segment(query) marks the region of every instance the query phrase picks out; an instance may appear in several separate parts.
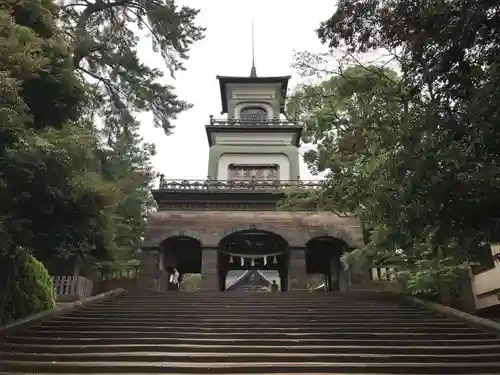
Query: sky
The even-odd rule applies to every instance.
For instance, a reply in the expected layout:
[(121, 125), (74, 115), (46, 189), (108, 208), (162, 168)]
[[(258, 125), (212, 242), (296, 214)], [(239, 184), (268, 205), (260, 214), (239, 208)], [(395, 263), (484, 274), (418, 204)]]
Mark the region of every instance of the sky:
[[(301, 51), (322, 52), (326, 50), (319, 41), (315, 32), (319, 25), (331, 15), (335, 8), (335, 0), (314, 0), (309, 2), (315, 6), (307, 6), (303, 1), (295, 0), (178, 0), (179, 5), (186, 5), (201, 10), (197, 18), (197, 24), (207, 28), (205, 39), (193, 45), (189, 60), (185, 62), (186, 71), (178, 73), (173, 84), (179, 97), (193, 104), (193, 108), (181, 114), (175, 122), (174, 135), (166, 136), (162, 129), (153, 128), (151, 114), (143, 114), (138, 118), (141, 122), (141, 134), (146, 142), (152, 142), (156, 144), (158, 152), (153, 161), (154, 169), (169, 179), (205, 179), (207, 175), (208, 159), (208, 145), (205, 128), (211, 114), (220, 118), (221, 104), (217, 75), (233, 76), (249, 76), (251, 65), (251, 25), (254, 20), (256, 73), (260, 76), (273, 76), (292, 75), (289, 88), (293, 89), (301, 79), (291, 66), (294, 50)], [(149, 41), (143, 39), (139, 51), (140, 57), (151, 66), (164, 69), (162, 58), (151, 51)], [(315, 179), (309, 172), (306, 166), (302, 161), (301, 176), (302, 180)]]

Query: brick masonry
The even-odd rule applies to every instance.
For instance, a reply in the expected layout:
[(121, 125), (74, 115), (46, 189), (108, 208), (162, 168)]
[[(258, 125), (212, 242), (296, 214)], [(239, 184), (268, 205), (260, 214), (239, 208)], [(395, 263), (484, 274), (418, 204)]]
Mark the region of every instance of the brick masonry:
[(293, 247), (304, 247), (310, 239), (326, 235), (341, 239), (352, 247), (362, 246), (362, 233), (358, 220), (352, 217), (343, 217), (325, 212), (321, 212), (255, 211), (158, 211), (150, 216), (144, 246), (154, 248), (167, 238), (177, 236), (189, 236), (200, 241), (203, 247), (216, 247), (222, 238), (232, 233), (244, 230), (255, 229), (272, 232), (281, 236)]

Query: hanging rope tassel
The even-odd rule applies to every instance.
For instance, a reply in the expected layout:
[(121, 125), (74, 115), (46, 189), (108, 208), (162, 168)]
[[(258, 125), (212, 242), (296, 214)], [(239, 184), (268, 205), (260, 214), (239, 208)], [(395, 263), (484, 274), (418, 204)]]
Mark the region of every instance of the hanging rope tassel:
[(278, 263), (277, 258), (277, 256), (274, 256), (273, 264), (277, 264)]
[(251, 258), (251, 266), (254, 267), (255, 265), (255, 259), (253, 258)]
[(242, 267), (244, 266), (245, 262), (244, 257), (241, 257), (240, 259), (240, 263)]
[(234, 263), (234, 260), (232, 255), (230, 255), (229, 263), (232, 263), (230, 264)]
[(267, 266), (267, 256), (264, 256), (263, 260), (264, 262), (264, 266)]

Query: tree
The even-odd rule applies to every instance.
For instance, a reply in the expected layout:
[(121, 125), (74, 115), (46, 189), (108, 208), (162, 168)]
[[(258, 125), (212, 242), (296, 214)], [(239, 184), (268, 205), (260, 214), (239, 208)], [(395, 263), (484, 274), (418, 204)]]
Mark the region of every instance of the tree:
[[(0, 132), (3, 142), (0, 157), (0, 174), (2, 178), (0, 188), (2, 231), (0, 247), (4, 256), (12, 256), (20, 249), (31, 250), (38, 257), (55, 255), (68, 256), (90, 252), (105, 252), (111, 250), (110, 216), (113, 211), (115, 189), (100, 178), (100, 162), (94, 151), (99, 148), (99, 141), (95, 132), (89, 124), (74, 122), (80, 112), (84, 89), (73, 72), (70, 52), (55, 24), (57, 11), (52, 1), (9, 1), (0, 8), (3, 35), (0, 39), (0, 70), (3, 82), (2, 89), (5, 95)], [(40, 102), (49, 107), (44, 109)]]
[[(349, 117), (347, 126), (352, 134), (360, 134), (351, 150), (351, 159), (344, 154), (350, 149), (339, 144), (353, 140), (343, 136), (333, 139), (333, 146), (317, 153), (316, 166), (325, 166), (330, 170), (322, 203), (358, 214), (372, 231), (371, 246), (399, 251), (407, 267), (443, 270), (445, 275), (484, 242), (497, 241), (499, 200), (498, 131), (499, 110), (497, 103), (500, 95), (498, 70), (500, 14), (497, 3), (488, 1), (443, 2), (438, 0), (414, 2), (403, 0), (342, 0), (332, 17), (321, 24), (318, 33), (320, 39), (339, 55), (343, 55), (371, 73), (374, 69), (359, 63), (366, 54), (385, 51), (398, 66), (399, 76), (386, 103), (387, 110), (377, 105), (369, 111), (358, 103), (358, 118)], [(373, 123), (389, 125), (370, 134)], [(386, 86), (384, 74), (375, 87)], [(343, 162), (337, 171), (329, 168), (332, 164), (338, 167), (337, 158)], [(306, 54), (301, 62), (305, 65), (313, 60)], [(322, 114), (315, 108), (312, 118)], [(391, 118), (382, 119), (389, 113)]]
[(88, 82), (93, 89), (88, 93), (91, 105), (89, 115), (96, 114), (104, 119), (106, 132), (109, 137), (115, 137), (115, 131), (134, 123), (134, 113), (148, 111), (154, 115), (154, 124), (163, 128), (168, 135), (172, 129), (171, 120), (184, 110), (189, 109), (190, 105), (176, 96), (172, 84), (166, 84), (162, 72), (158, 69), (150, 68), (138, 54), (138, 32), (145, 31), (151, 40), (153, 51), (161, 54), (173, 78), (176, 71), (184, 69), (182, 61), (186, 59), (189, 49), (193, 43), (203, 38), (204, 29), (195, 25), (194, 20), (199, 11), (185, 6), (179, 8), (174, 0), (84, 0), (60, 0), (62, 26), (69, 44), (73, 50), (73, 64), (83, 81)]
[(115, 224), (115, 236), (114, 241), (121, 257), (131, 257), (140, 248), (147, 224), (147, 219), (156, 203), (150, 192), (151, 184), (156, 176), (152, 168), (150, 161), (155, 152), (155, 148), (153, 144), (144, 143), (142, 139), (137, 132), (138, 125), (133, 125), (114, 142), (109, 145), (103, 152), (103, 175), (106, 180), (118, 186), (122, 194), (114, 212)]
[(56, 26), (56, 10), (51, 1), (6, 1), (0, 7), (0, 104), (0, 221), (2, 228), (0, 235), (0, 321), (5, 322), (54, 306), (54, 293), (51, 279), (46, 270), (34, 257), (44, 258), (53, 256), (72, 257), (111, 251), (112, 235), (110, 217), (114, 200), (114, 189), (100, 179), (99, 164), (94, 151), (100, 146), (95, 131), (86, 123), (77, 123), (84, 94), (84, 88), (73, 73), (70, 52)]
[[(291, 191), (285, 204), (291, 205), (312, 204), (342, 215), (347, 213), (357, 215), (364, 224), (372, 228), (387, 220), (393, 203), (390, 191), (396, 192), (393, 180), (384, 162), (391, 159), (400, 139), (400, 131), (399, 120), (402, 114), (402, 108), (400, 104), (400, 79), (396, 72), (390, 69), (372, 65), (364, 66), (351, 66), (317, 84), (300, 85), (291, 96), (287, 104), (287, 112), (291, 118), (304, 124), (303, 141), (316, 147), (305, 153), (304, 158), (313, 173), (327, 172), (324, 188), (318, 191)], [(382, 251), (384, 258), (388, 255), (386, 250), (394, 247), (388, 245), (386, 237), (377, 238), (377, 243), (373, 246), (372, 251)]]

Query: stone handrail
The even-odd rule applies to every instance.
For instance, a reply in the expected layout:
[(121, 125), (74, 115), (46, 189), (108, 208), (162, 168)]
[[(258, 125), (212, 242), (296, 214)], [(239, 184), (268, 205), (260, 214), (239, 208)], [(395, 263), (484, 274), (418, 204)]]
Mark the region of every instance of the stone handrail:
[(52, 279), (54, 288), (58, 299), (67, 297), (71, 298), (80, 299), (88, 297), (92, 294), (93, 285), (92, 281), (84, 277), (80, 276), (53, 276)]
[(300, 128), (301, 126), (296, 123), (289, 120), (279, 119), (216, 119), (212, 116), (210, 116), (210, 121), (208, 126), (230, 127), (261, 126), (263, 127), (268, 126), (279, 126), (296, 127)]
[(212, 180), (172, 180), (161, 178), (159, 188), (160, 190), (179, 191), (189, 191), (193, 190), (197, 191), (204, 190), (224, 190), (228, 191), (263, 190), (272, 190), (279, 191), (289, 188), (320, 189), (323, 185), (323, 181), (319, 180), (304, 181), (298, 180), (282, 181), (250, 180), (246, 181)]

